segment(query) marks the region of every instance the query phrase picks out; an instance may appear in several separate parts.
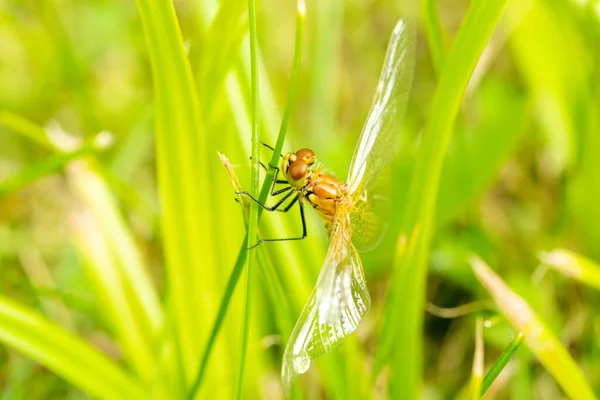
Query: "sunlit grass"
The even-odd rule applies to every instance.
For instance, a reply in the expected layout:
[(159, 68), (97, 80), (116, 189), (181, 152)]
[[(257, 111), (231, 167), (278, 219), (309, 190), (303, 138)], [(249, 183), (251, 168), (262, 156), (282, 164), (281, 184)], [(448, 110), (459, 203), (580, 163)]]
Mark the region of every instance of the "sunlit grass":
[[(277, 216), (237, 202), (228, 174), (237, 176), (241, 186), (265, 202), (275, 170), (262, 171), (257, 163), (278, 165), (280, 153), (310, 146), (327, 169), (343, 180), (369, 106), (391, 29), (399, 18), (414, 18), (419, 32), (416, 75), (394, 171), (394, 204), (387, 236), (375, 251), (361, 254), (374, 305), (357, 331), (297, 380), (291, 398), (594, 398), (600, 387), (599, 352), (600, 316), (598, 310), (600, 219), (596, 204), (599, 192), (597, 51), (600, 40), (600, 21), (592, 3), (482, 0), (449, 4), (444, 1), (352, 3), (341, 2), (181, 2), (138, 0), (134, 3), (50, 1), (35, 7), (11, 0), (0, 5), (0, 142), (0, 398), (283, 398), (280, 377), (282, 352), (319, 272), (328, 243), (322, 220), (307, 210), (309, 237), (303, 241), (246, 247), (260, 238), (295, 236), (302, 230), (297, 211)], [(479, 253), (495, 270), (469, 257)], [(225, 170), (217, 152), (228, 157), (230, 171)], [(274, 154), (259, 145), (259, 139), (275, 147)]]
[[(428, 255), (435, 219), (435, 205), (445, 152), (452, 134), (452, 126), (458, 112), (463, 95), (478, 59), (501, 16), (506, 2), (502, 1), (474, 1), (467, 12), (440, 77), (440, 82), (434, 94), (431, 111), (435, 118), (430, 119), (425, 127), (410, 186), (391, 283), (381, 338), (382, 343), (377, 353), (378, 367), (385, 361), (392, 360), (393, 382), (391, 386), (391, 396), (395, 398), (418, 398), (420, 392), (423, 364), (423, 349), (422, 330)], [(394, 314), (401, 314), (404, 318), (392, 318)]]
[(540, 318), (534, 313), (526, 302), (507, 287), (502, 281), (482, 260), (474, 258), (471, 263), (474, 271), (480, 281), (488, 290), (502, 312), (515, 328), (522, 333), (524, 341), (544, 366), (553, 376), (571, 399), (595, 399), (593, 391), (586, 381), (585, 377), (567, 351)]

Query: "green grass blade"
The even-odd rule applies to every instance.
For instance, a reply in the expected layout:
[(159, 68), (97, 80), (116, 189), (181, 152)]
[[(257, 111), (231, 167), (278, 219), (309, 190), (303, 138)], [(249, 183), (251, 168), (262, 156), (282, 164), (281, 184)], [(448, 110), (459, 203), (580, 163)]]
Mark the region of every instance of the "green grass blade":
[[(505, 163), (514, 152), (525, 129), (529, 105), (524, 96), (516, 91), (508, 88), (500, 81), (487, 80), (479, 88), (472, 102), (479, 105), (482, 114), (474, 127), (469, 127), (464, 123), (458, 123), (450, 145), (452, 149), (445, 157), (440, 180), (439, 191), (436, 206), (436, 222), (439, 227), (449, 221), (465, 208), (491, 185)], [(469, 175), (469, 179), (463, 178)]]
[(591, 400), (596, 398), (584, 375), (568, 352), (540, 317), (534, 313), (526, 301), (515, 293), (479, 258), (472, 258), (471, 265), (480, 282), (488, 291), (497, 304), (500, 310), (516, 329), (523, 333), (525, 343), (571, 399), (578, 400)]
[(52, 150), (56, 150), (56, 146), (49, 139), (44, 128), (19, 115), (10, 112), (6, 110), (0, 110), (0, 123), (10, 129), (22, 135), (44, 147)]
[[(96, 294), (103, 298), (104, 307), (100, 310), (111, 323), (127, 362), (131, 363), (139, 374), (149, 380), (155, 364), (153, 356), (153, 345), (156, 334), (162, 323), (162, 313), (156, 293), (130, 233), (120, 215), (115, 199), (101, 176), (90, 165), (94, 163), (86, 159), (70, 165), (68, 176), (71, 186), (84, 204), (87, 210), (81, 215), (73, 217), (71, 226), (74, 239), (87, 262), (88, 272), (95, 284)], [(9, 119), (3, 121), (12, 129), (30, 138), (35, 134), (37, 142), (58, 152), (41, 164), (26, 170), (15, 178), (23, 178), (19, 181), (9, 180), (0, 185), (0, 191), (13, 188), (41, 175), (66, 166), (70, 162), (106, 148), (103, 136), (99, 135), (91, 139), (72, 152), (63, 153), (55, 143), (42, 141), (47, 137), (44, 128), (17, 115), (11, 114)]]
[(442, 32), (436, 8), (436, 0), (421, 0), (421, 10), (424, 20), (425, 29), (428, 41), (429, 50), (431, 55), (433, 66), (437, 76), (439, 76), (443, 69), (445, 54)]
[(90, 274), (98, 284), (97, 291), (105, 296), (106, 307), (101, 311), (107, 312), (112, 306), (114, 327), (115, 331), (120, 333), (121, 339), (134, 349), (132, 362), (137, 363), (140, 371), (145, 371), (143, 375), (150, 380), (154, 363), (154, 343), (162, 325), (162, 312), (159, 300), (151, 279), (144, 265), (131, 233), (120, 215), (116, 202), (109, 188), (94, 167), (94, 163), (82, 161), (69, 169), (69, 183), (90, 214), (74, 217), (74, 239), (79, 246), (90, 267)]
[[(246, 270), (246, 283), (244, 301), (244, 308), (241, 332), (241, 343), (240, 358), (238, 366), (237, 375), (235, 398), (239, 399), (243, 398), (243, 384), (245, 368), (246, 356), (247, 352), (250, 320), (251, 294), (254, 269), (256, 262), (256, 255), (254, 255), (254, 262), (251, 263), (249, 258), (248, 267)], [(247, 252), (251, 252), (255, 249), (251, 249)]]
[[(287, 100), (273, 153), (270, 161), (270, 165), (278, 165), (280, 160), (279, 156), (282, 152), (283, 147), (291, 116), (295, 101), (303, 51), (306, 11), (305, 0), (297, 0), (296, 9), (296, 25), (295, 40), (294, 55)], [(268, 173), (260, 193), (259, 199), (264, 203), (268, 196), (268, 192), (270, 185), (274, 179), (275, 170), (270, 167)], [(259, 214), (263, 211), (260, 209)]]
[[(260, 139), (260, 110), (257, 47), (256, 6), (255, 0), (248, 0), (249, 29), (250, 45), (251, 85), (252, 155), (250, 194), (256, 199), (259, 193), (259, 179), (260, 157), (259, 153)], [(247, 252), (247, 269), (246, 286), (241, 333), (241, 348), (236, 387), (236, 399), (242, 399), (244, 375), (250, 325), (250, 317), (252, 293), (252, 283), (255, 271), (256, 261), (256, 245), (258, 238), (258, 229), (259, 207), (255, 202), (251, 202), (248, 226), (247, 243), (249, 248)]]
[(88, 344), (37, 313), (4, 297), (0, 296), (0, 341), (40, 363), (91, 395), (98, 398), (111, 399), (127, 397), (133, 399), (147, 399), (149, 395), (142, 386), (130, 377), (113, 361)]
[(524, 338), (522, 333), (520, 333), (514, 337), (495, 362), (486, 374), (481, 385), (481, 396), (483, 396), (487, 390), (493, 383), (508, 363), (512, 358), (523, 342)]
[(52, 0), (40, 4), (41, 12), (41, 22), (47, 33), (51, 38), (56, 50), (63, 80), (67, 90), (75, 95), (74, 104), (83, 126), (82, 135), (92, 134), (99, 131), (101, 126), (96, 114), (97, 108), (93, 98), (91, 88), (86, 82), (86, 71), (81, 57), (75, 44), (74, 36), (76, 35), (73, 26), (69, 24), (67, 14), (62, 10), (65, 6), (61, 1)]
[[(201, 359), (199, 370), (189, 391), (189, 398), (193, 399), (203, 380), (211, 353), (229, 307), (230, 301), (246, 261), (248, 253), (249, 235), (245, 236), (233, 269), (229, 277), (225, 291), (221, 299), (220, 305)], [(295, 44), (294, 56), (287, 101), (270, 164), (278, 166), (279, 155), (282, 151), (294, 103), (301, 63), (304, 38), (306, 6), (303, 0), (299, 0), (297, 4)], [(259, 201), (264, 204), (267, 199), (271, 185), (274, 179), (275, 169), (269, 168), (258, 197)], [(258, 219), (263, 211), (261, 207), (258, 212)]]
[(199, 371), (188, 393), (188, 397), (190, 400), (194, 398), (197, 391), (202, 383), (211, 352), (218, 334), (223, 323), (225, 317), (236, 286), (245, 265), (247, 253), (247, 238), (243, 242), (233, 269), (228, 279), (225, 291), (221, 299), (220, 306), (207, 343), (202, 356)]
[(149, 381), (153, 372), (154, 362), (151, 343), (148, 333), (143, 331), (138, 321), (136, 312), (128, 295), (125, 282), (120, 273), (120, 269), (101, 230), (99, 225), (92, 214), (87, 210), (71, 216), (71, 233), (82, 256), (84, 266), (94, 289), (94, 293), (102, 307), (99, 311), (106, 319), (112, 329), (115, 339), (125, 358), (141, 378)]
[(484, 364), (484, 350), (483, 327), (483, 320), (480, 315), (476, 320), (475, 347), (471, 378), (471, 400), (480, 400), (481, 392)]
[(34, 240), (29, 239), (29, 243), (22, 249), (18, 251), (18, 256), (19, 262), (38, 298), (41, 312), (50, 319), (71, 332), (77, 332), (76, 319), (71, 311), (67, 306), (64, 296), (60, 291), (53, 273), (38, 247), (34, 244)]
[(81, 148), (72, 152), (56, 154), (51, 156), (44, 160), (23, 169), (13, 176), (6, 179), (0, 182), (0, 198), (11, 192), (18, 190), (30, 184), (43, 177), (63, 169), (70, 162), (91, 153), (93, 150), (89, 148)]
[(553, 268), (565, 275), (594, 288), (600, 291), (600, 265), (589, 259), (566, 249), (556, 249), (550, 252), (544, 252), (540, 253), (539, 258), (542, 263), (542, 265)]
[[(550, 2), (515, 2), (520, 4), (514, 8), (524, 16), (513, 32), (510, 44), (514, 62), (527, 85), (536, 109), (545, 111), (535, 114), (544, 142), (540, 149), (544, 157), (548, 159), (548, 172), (557, 176), (572, 167), (577, 153), (583, 127), (576, 122), (582, 116), (577, 108), (585, 101), (589, 88), (596, 86), (589, 84), (589, 72), (595, 64), (586, 56), (583, 37), (574, 25), (575, 21), (568, 18), (569, 12), (564, 8)], [(560, 32), (556, 30), (556, 26), (561, 26)]]
[[(76, 149), (65, 153), (57, 143), (52, 142), (45, 128), (19, 115), (3, 110), (0, 113), (0, 123), (19, 134), (48, 149), (60, 153), (52, 156), (38, 165), (26, 169), (13, 178), (8, 179), (0, 184), (0, 192), (5, 193), (28, 184), (46, 174), (62, 168), (69, 162), (87, 155), (107, 150), (112, 144), (112, 135), (105, 136), (103, 131)], [(142, 199), (140, 195), (121, 179), (122, 177), (117, 178), (112, 170), (97, 164), (97, 169), (102, 170), (103, 178), (123, 201), (134, 208), (143, 208), (143, 214), (155, 216), (156, 212), (146, 199)], [(117, 162), (113, 161), (113, 168), (118, 169), (123, 162)], [(140, 152), (139, 143), (135, 151)], [(131, 154), (128, 154), (129, 159), (131, 163)], [(105, 142), (105, 137), (110, 140)], [(129, 147), (135, 147), (131, 143)], [(138, 154), (133, 158), (138, 158)]]
[(258, 252), (258, 257), (261, 268), (260, 269), (261, 274), (260, 278), (262, 290), (266, 293), (266, 298), (269, 302), (273, 313), (273, 319), (282, 338), (289, 337), (295, 324), (295, 316), (290, 307), (289, 294), (283, 286), (279, 277), (278, 272), (267, 252), (264, 247)]
[(340, 84), (337, 72), (342, 60), (340, 49), (344, 33), (344, 17), (346, 2), (342, 0), (335, 0), (331, 1), (322, 1), (314, 2), (315, 14), (315, 21), (310, 25), (311, 29), (309, 37), (314, 37), (314, 43), (310, 50), (310, 57), (312, 66), (310, 74), (310, 110), (315, 110), (310, 113), (310, 127), (308, 131), (314, 135), (315, 140), (319, 140), (322, 135), (323, 141), (319, 147), (330, 146), (329, 137), (319, 133), (336, 131), (336, 111), (340, 102), (336, 90), (331, 90), (336, 84)]
[(157, 163), (159, 189), (162, 211), (162, 235), (164, 239), (168, 291), (172, 296), (177, 328), (186, 380), (193, 379), (199, 364), (200, 342), (198, 338), (204, 330), (201, 315), (208, 311), (206, 303), (202, 301), (203, 284), (213, 272), (215, 264), (214, 244), (212, 235), (203, 233), (203, 227), (213, 226), (213, 207), (209, 196), (205, 194), (207, 187), (200, 177), (209, 176), (209, 157), (214, 157), (214, 153), (208, 154), (205, 146), (206, 134), (200, 116), (200, 108), (196, 88), (184, 47), (173, 5), (170, 1), (137, 0), (137, 5), (141, 18), (151, 63), (154, 89)]
[[(451, 136), (453, 124), (459, 109), (464, 92), (477, 62), (501, 16), (506, 4), (505, 0), (484, 1), (478, 0), (471, 3), (445, 64), (433, 100), (429, 119), (425, 128), (410, 187), (403, 225), (388, 294), (380, 343), (375, 363), (375, 377), (385, 363), (393, 354), (391, 388), (391, 398), (420, 398), (422, 372), (422, 334), (427, 262), (435, 215), (435, 203), (445, 151)], [(401, 243), (409, 243), (405, 248)]]

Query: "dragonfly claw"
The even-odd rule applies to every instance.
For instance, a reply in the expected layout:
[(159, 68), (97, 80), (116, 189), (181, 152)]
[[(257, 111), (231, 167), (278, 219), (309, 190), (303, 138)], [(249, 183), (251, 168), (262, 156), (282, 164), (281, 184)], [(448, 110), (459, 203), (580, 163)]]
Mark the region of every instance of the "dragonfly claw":
[(261, 242), (260, 239), (258, 242), (253, 245), (247, 247), (247, 250), (250, 250), (257, 247)]

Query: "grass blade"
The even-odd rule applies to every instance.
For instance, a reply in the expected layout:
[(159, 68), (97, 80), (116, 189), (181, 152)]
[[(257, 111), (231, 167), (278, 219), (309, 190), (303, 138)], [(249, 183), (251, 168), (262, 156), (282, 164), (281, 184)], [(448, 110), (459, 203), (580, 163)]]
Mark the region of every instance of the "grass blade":
[(188, 399), (193, 399), (203, 380), (209, 358), (217, 336), (223, 323), (230, 301), (233, 297), (233, 293), (241, 275), (244, 266), (246, 261), (247, 251), (247, 240), (244, 240), (243, 242), (233, 269), (228, 279), (226, 288), (221, 300), (219, 309), (204, 351), (202, 355), (199, 371), (188, 393)]
[(0, 198), (11, 192), (18, 190), (28, 185), (45, 176), (61, 170), (70, 162), (80, 158), (94, 151), (89, 148), (81, 148), (72, 152), (56, 154), (51, 156), (44, 160), (23, 169), (13, 176), (6, 179), (0, 182)]
[(19, 115), (10, 112), (6, 110), (0, 110), (0, 124), (1, 124), (9, 128), (48, 149), (56, 150), (56, 146), (48, 137), (45, 129), (42, 127)]
[[(489, 79), (480, 86), (471, 101), (482, 106), (481, 115), (475, 126), (469, 129), (464, 123), (457, 123), (450, 145), (453, 150), (447, 154), (444, 160), (436, 206), (436, 214), (437, 226), (442, 226), (454, 217), (489, 187), (498, 175), (502, 167), (515, 151), (524, 131), (529, 113), (526, 97), (512, 90), (508, 90), (498, 82)], [(469, 175), (469, 180), (461, 179)]]
[(69, 151), (60, 148), (59, 144), (52, 141), (46, 129), (39, 125), (19, 115), (4, 110), (0, 110), (0, 123), (13, 131), (26, 137), (41, 146), (53, 151), (55, 153), (46, 159), (24, 169), (15, 175), (0, 182), (0, 197), (10, 192), (23, 187), (45, 176), (62, 169), (70, 162), (88, 155), (105, 150), (112, 144), (112, 136), (107, 133), (100, 133), (94, 138), (88, 141), (77, 148)]
[[(340, 100), (332, 88), (337, 86), (339, 78), (337, 72), (342, 60), (340, 49), (344, 32), (344, 18), (346, 2), (342, 0), (334, 0), (332, 1), (322, 1), (314, 2), (315, 14), (315, 19), (311, 26), (309, 37), (314, 38), (310, 50), (310, 57), (312, 66), (309, 83), (310, 87), (310, 110), (318, 110), (318, 112), (312, 112), (310, 118), (310, 128), (308, 132), (318, 133), (323, 132), (334, 132), (337, 128), (335, 119)], [(324, 140), (320, 147), (324, 147), (330, 145), (329, 141)], [(319, 139), (320, 135), (316, 134), (315, 139)], [(323, 139), (328, 139), (324, 134)]]
[[(250, 319), (251, 295), (253, 274), (256, 261), (256, 254), (253, 255), (254, 261), (251, 262), (248, 258), (248, 267), (246, 271), (247, 275), (244, 302), (244, 308), (241, 332), (241, 343), (240, 358), (238, 366), (237, 378), (236, 385), (235, 398), (239, 399), (243, 398), (243, 383), (245, 366), (248, 342)], [(251, 253), (255, 249), (251, 249), (247, 251)], [(250, 236), (248, 236), (248, 240), (250, 240)]]
[[(260, 120), (258, 67), (257, 48), (256, 7), (256, 0), (248, 0), (249, 27), (250, 47), (251, 81), (252, 156), (250, 193), (256, 200), (259, 190), (259, 172)], [(248, 265), (247, 269), (246, 286), (241, 333), (241, 348), (236, 387), (236, 399), (242, 399), (243, 383), (249, 332), (252, 292), (251, 294), (253, 276), (256, 263), (256, 251), (255, 245), (258, 239), (258, 229), (259, 207), (255, 202), (251, 202), (248, 224), (247, 242), (248, 248), (247, 261)]]
[(202, 302), (203, 283), (212, 278), (215, 262), (213, 236), (202, 232), (203, 227), (213, 226), (213, 208), (210, 197), (205, 194), (207, 187), (198, 176), (209, 176), (208, 159), (215, 154), (208, 154), (206, 148), (206, 135), (200, 116), (200, 108), (196, 88), (184, 47), (172, 2), (165, 0), (154, 1), (146, 0), (137, 0), (137, 7), (141, 18), (150, 57), (154, 88), (156, 141), (158, 179), (162, 213), (162, 234), (164, 241), (167, 276), (167, 290), (172, 297), (175, 323), (180, 344), (182, 363), (187, 381), (191, 380), (200, 364), (197, 356), (200, 352), (199, 332), (204, 332), (201, 315), (208, 311), (206, 302)]
[(525, 342), (546, 369), (554, 378), (571, 399), (591, 400), (596, 398), (584, 375), (568, 352), (542, 320), (538, 317), (525, 301), (515, 293), (479, 258), (472, 258), (471, 265), (480, 282), (488, 291), (497, 304), (500, 310), (516, 329), (522, 332)]
[(487, 390), (489, 388), (512, 358), (523, 342), (524, 338), (522, 333), (520, 333), (514, 337), (498, 358), (494, 363), (490, 369), (486, 374), (481, 385), (481, 396), (483, 396)]
[(109, 323), (125, 359), (129, 362), (140, 377), (149, 381), (152, 375), (155, 363), (153, 358), (152, 343), (147, 332), (143, 332), (137, 318), (137, 314), (127, 293), (126, 283), (121, 275), (121, 271), (97, 222), (91, 213), (87, 211), (71, 214), (71, 232), (77, 246), (83, 257), (83, 263), (93, 285), (95, 295), (103, 306), (100, 311)]
[[(422, 367), (422, 339), (423, 315), (428, 251), (433, 229), (436, 197), (446, 148), (451, 136), (453, 124), (458, 112), (467, 84), (481, 54), (505, 8), (506, 0), (489, 1), (477, 0), (471, 3), (440, 76), (439, 85), (435, 92), (430, 114), (436, 118), (430, 118), (425, 128), (412, 179), (397, 252), (386, 306), (380, 345), (375, 359), (375, 377), (386, 361), (393, 355), (391, 387), (391, 398), (420, 398)], [(407, 247), (401, 243), (411, 243)]]
[(133, 399), (146, 399), (150, 396), (137, 382), (132, 379), (113, 361), (85, 342), (35, 312), (4, 297), (0, 296), (0, 341), (42, 364), (94, 397), (110, 399), (127, 397)]
[(479, 400), (481, 395), (481, 391), (484, 363), (484, 353), (483, 330), (483, 320), (480, 315), (476, 320), (475, 345), (474, 357), (473, 361), (471, 381), (471, 400)]
[[(223, 296), (205, 348), (203, 353), (198, 372), (190, 388), (188, 398), (193, 399), (203, 380), (211, 353), (229, 307), (230, 301), (246, 261), (249, 238), (248, 233), (243, 241), (233, 269), (228, 279), (227, 285)], [(279, 155), (282, 151), (294, 103), (301, 63), (304, 38), (306, 8), (304, 0), (299, 0), (297, 3), (295, 47), (293, 63), (287, 102), (285, 108), (270, 165), (278, 165)], [(275, 176), (274, 168), (269, 168), (258, 197), (259, 201), (264, 204), (267, 199), (271, 185)], [(263, 211), (261, 207), (258, 211), (258, 220)], [(254, 161), (259, 158), (253, 157)]]
[(564, 275), (575, 279), (596, 289), (600, 290), (600, 265), (589, 259), (580, 255), (565, 249), (556, 249), (550, 252), (543, 252), (538, 255), (542, 265), (553, 268), (560, 272)]
[(96, 288), (105, 305), (101, 311), (106, 314), (123, 346), (123, 350), (130, 355), (129, 359), (136, 367), (142, 377), (150, 381), (153, 375), (154, 357), (154, 343), (162, 325), (162, 312), (157, 294), (131, 234), (123, 220), (110, 190), (98, 173), (94, 170), (92, 162), (82, 161), (69, 168), (69, 183), (87, 210), (80, 214), (74, 214), (72, 226), (73, 239), (78, 245), (87, 263), (92, 280), (97, 283)]
[(437, 76), (439, 77), (443, 69), (445, 54), (442, 32), (436, 8), (436, 0), (421, 0), (421, 12), (425, 19), (424, 23), (428, 41), (429, 48), (432, 60), (433, 66)]
[[(85, 206), (87, 211), (73, 217), (71, 226), (75, 242), (88, 262), (88, 273), (96, 284), (96, 294), (105, 300), (101, 311), (111, 323), (122, 351), (126, 359), (136, 370), (140, 376), (149, 380), (155, 364), (153, 356), (153, 346), (156, 335), (162, 323), (162, 314), (158, 298), (132, 237), (120, 215), (117, 205), (108, 186), (100, 175), (91, 166), (94, 162), (87, 160), (69, 164), (68, 176), (70, 184)], [(66, 166), (70, 162), (105, 149), (112, 142), (110, 134), (101, 133), (87, 141), (77, 149), (70, 152), (63, 152), (58, 141), (50, 140), (46, 129), (18, 115), (2, 113), (2, 122), (15, 131), (29, 137), (57, 153), (41, 164), (23, 171), (21, 184), (27, 180)], [(0, 193), (4, 189), (9, 189), (13, 179), (0, 185)]]
[[(304, 39), (306, 9), (305, 0), (298, 0), (296, 6), (296, 22), (295, 45), (294, 55), (287, 100), (285, 109), (282, 118), (274, 150), (270, 161), (270, 165), (278, 165), (283, 147), (291, 116), (291, 114), (296, 96), (298, 81), (302, 58)], [(274, 179), (275, 170), (270, 167), (260, 192), (259, 199), (263, 204), (267, 199), (270, 186)], [(259, 217), (263, 210), (259, 209)]]

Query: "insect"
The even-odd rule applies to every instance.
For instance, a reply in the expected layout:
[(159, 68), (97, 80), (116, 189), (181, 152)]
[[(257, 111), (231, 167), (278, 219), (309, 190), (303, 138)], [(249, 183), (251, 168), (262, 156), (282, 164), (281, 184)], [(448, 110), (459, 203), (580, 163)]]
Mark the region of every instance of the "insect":
[[(271, 187), (271, 196), (284, 195), (272, 208), (261, 204), (246, 192), (237, 193), (246, 195), (269, 211), (287, 211), (298, 201), (302, 221), (303, 233), (300, 237), (261, 240), (257, 243), (284, 240), (298, 240), (306, 237), (306, 225), (304, 215), (304, 203), (310, 204), (325, 221), (330, 237), (329, 248), (316, 284), (296, 324), (285, 350), (282, 363), (282, 383), (288, 397), (296, 377), (307, 371), (311, 360), (325, 354), (355, 330), (370, 308), (370, 298), (357, 248), (367, 248), (372, 246), (380, 235), (382, 223), (377, 217), (380, 208), (384, 208), (386, 201), (378, 196), (376, 188), (381, 171), (393, 157), (413, 78), (415, 51), (415, 28), (412, 22), (401, 20), (396, 24), (390, 39), (373, 103), (352, 158), (346, 183), (342, 182), (316, 165), (316, 157), (313, 151), (305, 148), (284, 156)], [(275, 190), (275, 183), (288, 185), (283, 189)], [(280, 172), (285, 179), (277, 179)]]

